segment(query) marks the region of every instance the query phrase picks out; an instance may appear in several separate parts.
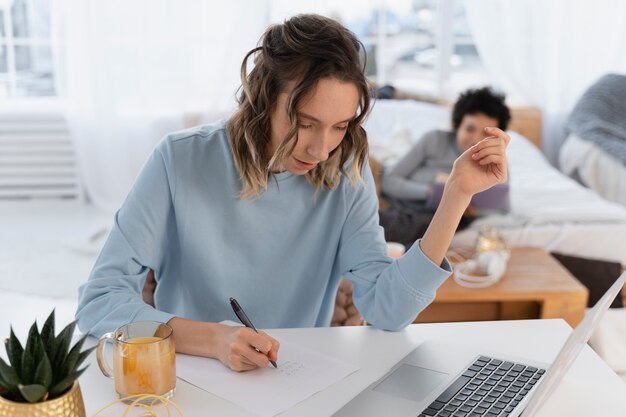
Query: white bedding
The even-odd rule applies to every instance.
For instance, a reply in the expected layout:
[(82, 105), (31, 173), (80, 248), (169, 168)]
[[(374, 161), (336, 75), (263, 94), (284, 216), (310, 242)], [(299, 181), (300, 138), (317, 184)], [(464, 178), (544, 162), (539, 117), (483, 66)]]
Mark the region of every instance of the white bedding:
[[(453, 241), (453, 247), (473, 245), (477, 232), (482, 224), (497, 226), (502, 232), (510, 246), (535, 246), (569, 255), (616, 261), (626, 265), (626, 207), (607, 201), (589, 189), (585, 188), (550, 165), (539, 149), (522, 136), (514, 132), (509, 132), (512, 139), (507, 152), (510, 167), (511, 213), (505, 216), (490, 216), (476, 222), (469, 228), (457, 234)], [(366, 124), (372, 155), (382, 161), (385, 166), (391, 166), (424, 133), (433, 129), (449, 128), (450, 112), (445, 107), (409, 101), (381, 100), (375, 105)]]
[(593, 142), (582, 139), (575, 135), (571, 134), (564, 141), (559, 151), (559, 165), (561, 170), (568, 175), (575, 178), (579, 178), (582, 183), (595, 191), (607, 200), (614, 201), (626, 206), (626, 167), (619, 161), (608, 154)]
[[(482, 223), (497, 226), (510, 247), (531, 246), (575, 256), (616, 261), (626, 265), (626, 207), (605, 200), (593, 191), (584, 187), (551, 166), (540, 151), (521, 135), (509, 131), (511, 142), (507, 153), (510, 169), (511, 213), (505, 216), (491, 216), (474, 223), (471, 227), (456, 234), (452, 246), (473, 246), (477, 233)], [(423, 103), (379, 101), (372, 112), (366, 126), (370, 140), (372, 156), (380, 159), (388, 166), (394, 163), (425, 132), (435, 128), (446, 129), (449, 125), (449, 111), (442, 107)], [(626, 308), (609, 310), (589, 342), (615, 371), (626, 376)], [(610, 171), (607, 175), (624, 177), (620, 170)], [(622, 190), (621, 197), (626, 195)]]
[(511, 213), (504, 216), (490, 216), (473, 223), (470, 228), (458, 233), (454, 238), (453, 246), (461, 246), (472, 245), (478, 229), (484, 224), (497, 226), (510, 246), (538, 246), (548, 250), (576, 256), (616, 261), (626, 265), (626, 208), (616, 203), (610, 202), (602, 198), (593, 191), (582, 186), (550, 165), (539, 150), (525, 138), (514, 132), (510, 132), (511, 142), (507, 152), (510, 170)]

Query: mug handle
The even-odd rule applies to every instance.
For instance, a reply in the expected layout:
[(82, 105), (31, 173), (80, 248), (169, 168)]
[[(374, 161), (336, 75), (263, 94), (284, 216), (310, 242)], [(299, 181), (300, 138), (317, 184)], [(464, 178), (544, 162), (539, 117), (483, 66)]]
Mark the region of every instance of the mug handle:
[(105, 353), (106, 342), (110, 340), (114, 342), (115, 340), (115, 332), (110, 332), (103, 335), (98, 341), (96, 352), (96, 357), (98, 365), (103, 374), (107, 377), (113, 379), (114, 377), (113, 372), (110, 366), (106, 360)]

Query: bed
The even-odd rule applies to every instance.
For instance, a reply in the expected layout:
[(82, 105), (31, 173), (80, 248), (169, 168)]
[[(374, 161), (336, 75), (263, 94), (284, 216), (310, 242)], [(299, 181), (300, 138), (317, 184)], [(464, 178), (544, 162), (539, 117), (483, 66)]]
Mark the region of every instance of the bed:
[[(511, 141), (507, 154), (510, 168), (511, 211), (508, 215), (489, 216), (475, 222), (467, 229), (457, 234), (453, 241), (453, 247), (472, 245), (480, 227), (485, 224), (498, 227), (510, 246), (532, 246), (569, 255), (613, 261), (626, 265), (626, 207), (606, 200), (593, 191), (584, 187), (552, 166), (537, 147), (520, 134), (510, 131)], [(445, 129), (449, 127), (450, 114), (448, 109), (437, 105), (406, 100), (378, 100), (365, 124), (369, 139), (371, 156), (380, 161), (384, 169), (391, 166), (426, 132), (433, 129)]]
[(452, 245), (471, 245), (476, 235), (476, 231), (484, 224), (498, 227), (510, 246), (539, 246), (550, 252), (555, 252), (587, 258), (600, 259), (617, 262), (626, 265), (626, 208), (616, 203), (605, 200), (592, 190), (582, 186), (550, 165), (541, 152), (522, 136), (510, 131), (511, 141), (507, 153), (510, 169), (510, 185), (511, 213), (501, 216), (490, 216), (476, 221), (467, 229), (457, 234)]
[[(456, 234), (452, 243), (452, 249), (473, 246), (480, 227), (485, 224), (498, 228), (510, 247), (541, 247), (547, 251), (580, 257), (613, 261), (626, 265), (626, 207), (603, 198), (592, 190), (581, 185), (552, 166), (537, 147), (523, 136), (515, 132), (509, 132), (511, 139), (507, 153), (510, 170), (510, 185), (511, 211), (508, 215), (489, 216), (476, 221), (468, 228)], [(383, 168), (391, 166), (424, 133), (432, 129), (448, 128), (450, 116), (448, 109), (433, 104), (407, 101), (380, 100), (375, 105), (366, 123), (370, 146), (371, 156), (381, 161)], [(626, 308), (609, 309), (590, 343), (615, 371), (626, 377)]]

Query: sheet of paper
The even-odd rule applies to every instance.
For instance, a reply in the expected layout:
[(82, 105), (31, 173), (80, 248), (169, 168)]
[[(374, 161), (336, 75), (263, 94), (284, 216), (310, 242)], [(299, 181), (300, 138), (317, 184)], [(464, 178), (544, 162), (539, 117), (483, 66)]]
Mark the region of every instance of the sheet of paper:
[(272, 367), (239, 373), (226, 368), (221, 362), (213, 359), (177, 354), (177, 376), (198, 387), (230, 401), (259, 416), (270, 417), (282, 412), (322, 390), (334, 384), (357, 370), (356, 366), (286, 341), (279, 340), (281, 344), (279, 352), (278, 369)]

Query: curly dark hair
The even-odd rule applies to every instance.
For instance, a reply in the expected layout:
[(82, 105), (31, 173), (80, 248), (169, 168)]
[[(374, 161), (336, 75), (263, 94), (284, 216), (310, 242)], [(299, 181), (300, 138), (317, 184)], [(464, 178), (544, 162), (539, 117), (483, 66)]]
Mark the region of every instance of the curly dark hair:
[(452, 125), (455, 132), (460, 126), (464, 116), (470, 114), (482, 113), (490, 117), (498, 120), (498, 127), (502, 130), (506, 130), (511, 117), (509, 108), (505, 105), (505, 95), (494, 92), (490, 87), (485, 87), (478, 89), (469, 89), (461, 94), (454, 105), (452, 113)]

